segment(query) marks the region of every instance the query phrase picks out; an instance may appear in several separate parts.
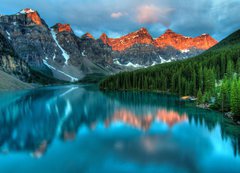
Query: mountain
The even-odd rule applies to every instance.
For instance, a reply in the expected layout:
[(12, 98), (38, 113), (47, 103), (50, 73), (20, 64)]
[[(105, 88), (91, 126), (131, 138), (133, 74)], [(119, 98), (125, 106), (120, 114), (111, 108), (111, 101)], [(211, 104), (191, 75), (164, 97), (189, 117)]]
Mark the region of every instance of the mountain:
[(109, 38), (105, 33), (101, 35), (100, 40), (102, 40), (104, 44), (109, 45), (113, 50), (113, 56), (115, 64), (123, 66), (141, 68), (155, 65), (161, 63), (174, 61), (181, 60), (186, 58), (195, 56), (210, 48), (215, 45), (217, 41), (207, 34), (202, 35), (194, 38), (184, 36), (176, 33), (169, 29), (162, 35), (154, 40), (145, 27), (139, 30), (131, 33), (119, 38)]
[[(188, 45), (188, 50), (184, 50), (180, 49), (179, 44), (176, 39), (179, 37), (185, 38), (185, 37), (168, 31), (157, 39), (153, 39), (147, 30), (143, 28), (119, 38), (110, 38), (104, 33), (99, 39), (95, 39), (89, 32), (80, 37), (76, 35), (70, 25), (58, 23), (50, 28), (41, 17), (38, 12), (29, 8), (26, 8), (15, 14), (11, 15), (0, 15), (0, 33), (12, 49), (14, 55), (14, 61), (19, 61), (14, 64), (22, 63), (27, 66), (29, 76), (25, 78), (19, 69), (13, 73), (18, 74), (17, 78), (24, 81), (29, 80), (42, 83), (67, 81), (72, 82), (78, 81), (90, 76), (104, 76), (114, 74), (123, 71), (127, 71), (150, 66), (161, 63), (175, 61), (183, 59), (200, 54), (215, 43), (208, 34), (194, 38), (186, 38)], [(7, 71), (8, 66), (2, 58), (1, 67), (5, 72), (12, 74), (13, 69)], [(172, 44), (175, 40), (178, 44)], [(168, 39), (162, 39), (166, 37)]]
[[(61, 24), (59, 23), (50, 28), (40, 16), (37, 12), (31, 9), (25, 9), (14, 15), (0, 16), (0, 32), (9, 42), (20, 59), (27, 63), (33, 71), (54, 78), (65, 81), (76, 81), (83, 78), (87, 73), (98, 73), (111, 74), (114, 69), (110, 67), (111, 64), (105, 64), (111, 62), (111, 48), (106, 48), (109, 46), (101, 45), (96, 41), (85, 43), (85, 47), (82, 46), (82, 42), (85, 38), (80, 38), (75, 35), (69, 24)], [(85, 49), (90, 49), (91, 53), (89, 52), (87, 58), (85, 55)], [(104, 64), (104, 66), (100, 66), (98, 63)], [(99, 53), (103, 54), (97, 57)], [(108, 69), (104, 67), (109, 66), (109, 69)], [(95, 52), (91, 52), (93, 48)], [(94, 59), (96, 61), (90, 61)]]
[(141, 28), (141, 29), (135, 32), (131, 33), (119, 38), (113, 39), (115, 38), (108, 38), (108, 37), (105, 33), (101, 35), (100, 39), (106, 44), (110, 45), (114, 51), (123, 51), (131, 47), (136, 44), (150, 44), (155, 46), (159, 48), (173, 47), (177, 50), (184, 52), (188, 51), (193, 48), (201, 50), (206, 50), (217, 44), (217, 41), (214, 39), (208, 34), (203, 34), (200, 36), (194, 38), (190, 37), (187, 37), (180, 34), (178, 34), (169, 29), (162, 35), (159, 37), (155, 39), (153, 39), (146, 28)]

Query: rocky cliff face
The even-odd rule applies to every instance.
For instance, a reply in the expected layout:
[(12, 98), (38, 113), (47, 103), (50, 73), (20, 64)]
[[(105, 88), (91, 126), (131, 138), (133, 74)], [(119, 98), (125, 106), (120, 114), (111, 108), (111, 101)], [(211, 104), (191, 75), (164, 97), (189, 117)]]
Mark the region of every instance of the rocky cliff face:
[(91, 34), (87, 33), (81, 37), (78, 42), (80, 50), (82, 51), (82, 56), (84, 57), (88, 57), (92, 62), (105, 66), (108, 64), (112, 64), (113, 63), (112, 56), (112, 48), (102, 42), (101, 40), (95, 40), (93, 36)]
[(9, 74), (14, 76), (19, 79), (26, 82), (31, 80), (31, 77), (29, 69), (26, 63), (20, 59), (18, 58), (13, 49), (9, 43), (1, 33), (0, 35), (0, 70), (1, 70)]
[[(54, 31), (56, 34), (56, 39), (58, 42), (59, 46), (60, 46), (65, 50), (67, 55), (69, 59), (67, 63), (70, 66), (72, 66), (83, 74), (100, 73), (107, 74), (111, 73), (112, 68), (108, 68), (111, 66), (112, 62), (112, 49), (108, 46), (104, 44), (99, 40), (95, 40), (91, 34), (87, 33), (81, 37), (80, 38), (76, 36), (69, 25), (59, 24), (56, 25), (52, 27)], [(65, 25), (65, 29), (60, 28)]]
[(135, 45), (128, 49), (119, 52), (115, 52), (114, 55), (115, 63), (120, 65), (122, 66), (126, 66), (140, 68), (151, 66), (162, 63), (174, 61), (179, 60), (184, 58), (183, 54), (177, 50), (171, 47), (163, 48), (165, 49), (160, 49), (151, 44), (135, 44)]
[(63, 61), (63, 57), (61, 57), (60, 49), (59, 51), (56, 45), (46, 24), (40, 17), (36, 11), (25, 9), (15, 15), (3, 16), (0, 17), (0, 31), (8, 40), (13, 47), (18, 56), (23, 60), (28, 63), (31, 68), (41, 71), (51, 73), (49, 69), (44, 65), (43, 60), (49, 57), (54, 57), (52, 56), (57, 55), (58, 61)]

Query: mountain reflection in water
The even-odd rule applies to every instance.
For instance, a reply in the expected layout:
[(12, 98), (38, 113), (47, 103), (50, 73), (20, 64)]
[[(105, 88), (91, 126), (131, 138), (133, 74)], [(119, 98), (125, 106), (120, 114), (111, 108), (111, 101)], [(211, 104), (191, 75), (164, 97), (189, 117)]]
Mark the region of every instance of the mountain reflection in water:
[(152, 115), (152, 114), (138, 116), (129, 111), (122, 109), (124, 110), (116, 111), (114, 114), (110, 119), (106, 120), (106, 125), (109, 126), (112, 122), (116, 122), (118, 121), (123, 122), (134, 127), (144, 130), (148, 130), (150, 127), (152, 122), (157, 121), (161, 121), (165, 123), (170, 127), (174, 126), (176, 124), (187, 120), (188, 119), (186, 113), (185, 113), (182, 115), (181, 115), (174, 111), (168, 111), (164, 109), (160, 110), (158, 110), (156, 115)]
[(40, 158), (44, 160), (45, 155), (54, 156), (51, 151), (55, 148), (58, 148), (56, 143), (60, 142), (67, 145), (74, 145), (78, 142), (80, 142), (73, 152), (71, 158), (77, 154), (81, 145), (85, 149), (80, 151), (89, 153), (84, 157), (97, 157), (94, 152), (101, 155), (104, 153), (104, 157), (113, 156), (117, 158), (142, 163), (160, 163), (165, 162), (177, 165), (184, 165), (190, 167), (191, 171), (198, 172), (196, 164), (193, 155), (200, 157), (206, 153), (215, 151), (220, 152), (221, 146), (228, 147), (226, 152), (234, 159), (239, 157), (240, 151), (240, 128), (234, 125), (231, 120), (225, 119), (222, 115), (212, 111), (201, 110), (190, 105), (182, 105), (178, 104), (178, 98), (174, 96), (140, 92), (101, 92), (96, 89), (96, 86), (88, 85), (84, 86), (67, 86), (49, 87), (35, 90), (6, 93), (1, 94), (0, 99), (0, 151), (0, 161), (4, 159), (1, 155), (10, 155), (14, 153), (30, 153), (35, 158)]

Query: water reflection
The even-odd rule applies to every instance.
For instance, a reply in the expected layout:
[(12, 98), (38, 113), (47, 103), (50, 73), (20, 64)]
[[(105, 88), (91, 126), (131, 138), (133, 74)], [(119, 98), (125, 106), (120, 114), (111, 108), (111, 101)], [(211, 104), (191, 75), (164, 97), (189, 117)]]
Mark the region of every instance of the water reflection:
[(108, 126), (113, 122), (123, 122), (139, 129), (146, 130), (148, 130), (153, 122), (156, 121), (160, 121), (165, 123), (170, 127), (171, 127), (178, 123), (189, 120), (188, 119), (186, 113), (185, 113), (182, 115), (181, 115), (174, 111), (170, 111), (163, 109), (159, 109), (156, 114), (156, 115), (150, 113), (147, 115), (137, 115), (127, 110), (124, 109), (117, 111), (109, 118), (111, 119), (107, 119), (105, 123), (107, 127)]
[[(197, 109), (189, 105), (180, 105), (177, 97), (166, 95), (136, 92), (107, 92), (103, 93), (98, 91), (95, 86), (65, 86), (63, 87), (52, 87), (17, 93), (10, 93), (0, 96), (0, 147), (2, 154), (6, 154), (18, 152), (25, 153), (31, 153), (32, 157), (40, 158), (48, 152), (49, 147), (55, 147), (54, 141), (58, 139), (62, 141), (78, 141), (79, 135), (86, 131), (85, 141), (82, 147), (87, 147), (88, 151), (92, 150), (96, 152), (95, 144), (97, 144), (100, 150), (106, 154), (111, 151), (120, 158), (137, 161), (141, 163), (150, 162), (170, 162), (176, 165), (183, 165), (197, 172), (197, 164), (193, 156), (200, 157), (204, 152), (211, 152), (212, 148), (209, 140), (205, 136), (209, 136), (217, 148), (220, 144), (225, 145), (224, 141), (230, 141), (233, 152), (231, 155), (240, 155), (240, 128), (234, 125), (233, 122), (214, 112)], [(216, 137), (211, 135), (218, 133), (219, 131), (221, 135), (221, 141)], [(196, 143), (196, 135), (200, 140)], [(99, 134), (103, 131), (103, 135)], [(200, 151), (198, 147), (202, 147)]]

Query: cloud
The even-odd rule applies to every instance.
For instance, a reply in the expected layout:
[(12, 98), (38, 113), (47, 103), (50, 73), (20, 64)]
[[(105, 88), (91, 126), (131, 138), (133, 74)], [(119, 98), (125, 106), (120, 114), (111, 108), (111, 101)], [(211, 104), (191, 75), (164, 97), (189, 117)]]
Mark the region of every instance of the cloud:
[(115, 12), (111, 14), (111, 17), (114, 18), (119, 18), (123, 16), (124, 14), (121, 12)]
[(75, 34), (79, 36), (81, 36), (85, 34), (82, 30), (77, 29), (73, 28)]
[(240, 4), (240, 0), (198, 0), (188, 0), (188, 2), (177, 0), (95, 0), (57, 0), (47, 0), (49, 1), (36, 0), (32, 1), (28, 0), (23, 1), (15, 0), (1, 0), (0, 11), (1, 14), (13, 14), (24, 8), (28, 7), (37, 10), (49, 26), (52, 26), (57, 23), (69, 23), (75, 32), (79, 35), (83, 33), (90, 32), (97, 38), (104, 32), (109, 35), (123, 35), (143, 27), (147, 28), (154, 37), (157, 37), (162, 34), (165, 30), (169, 28), (179, 33), (189, 36), (196, 36), (204, 33), (208, 33), (218, 40), (222, 39), (231, 33), (240, 28), (240, 19), (239, 14)]
[(173, 9), (165, 7), (165, 8), (154, 6), (156, 5), (143, 5), (137, 8), (137, 14), (136, 18), (138, 22), (142, 24), (145, 23), (155, 23), (160, 22), (164, 24), (164, 25), (168, 25), (169, 21), (168, 20), (168, 16), (173, 10)]

